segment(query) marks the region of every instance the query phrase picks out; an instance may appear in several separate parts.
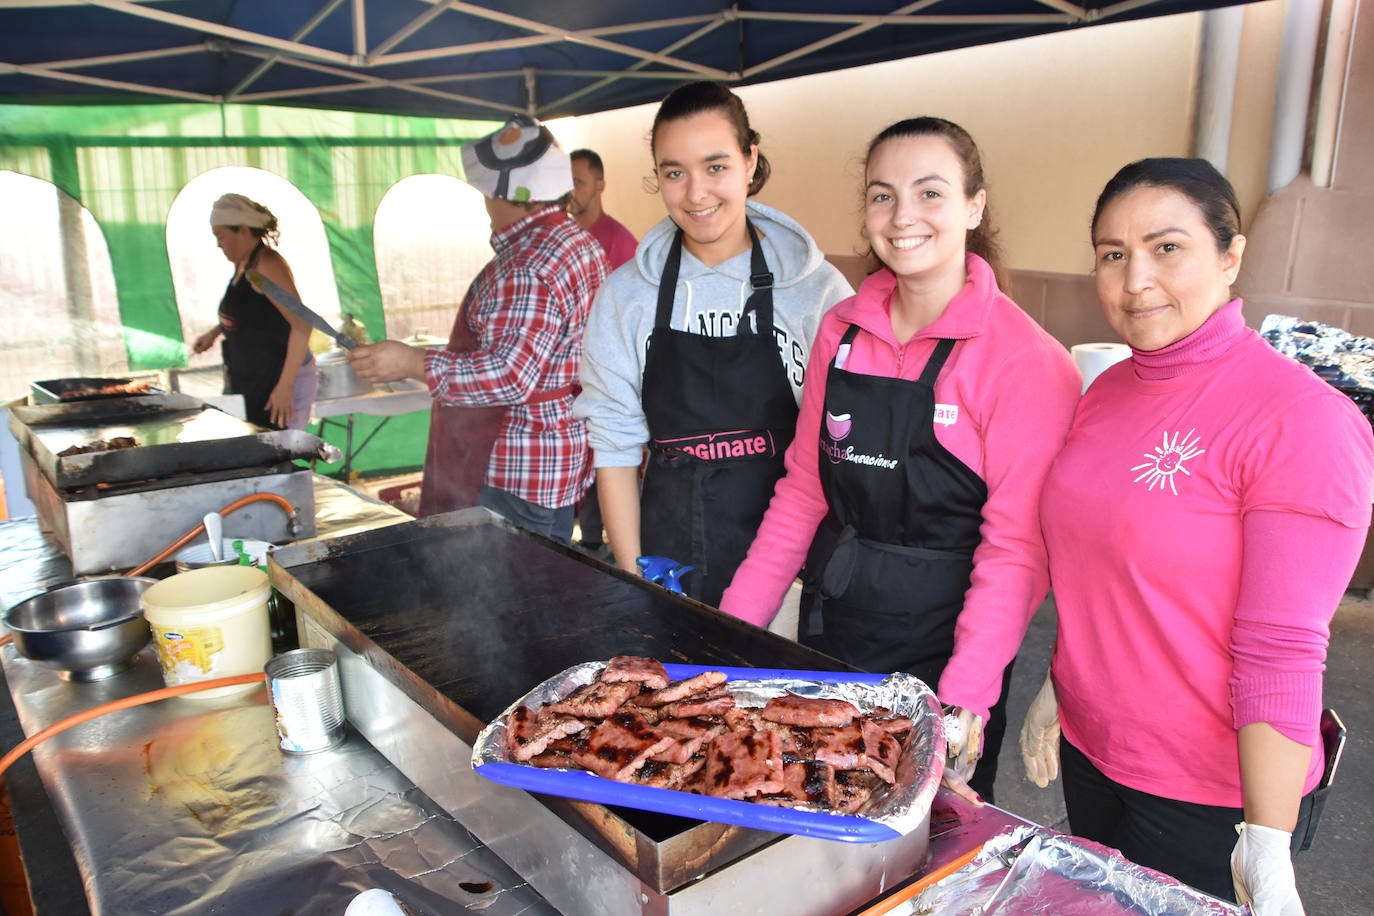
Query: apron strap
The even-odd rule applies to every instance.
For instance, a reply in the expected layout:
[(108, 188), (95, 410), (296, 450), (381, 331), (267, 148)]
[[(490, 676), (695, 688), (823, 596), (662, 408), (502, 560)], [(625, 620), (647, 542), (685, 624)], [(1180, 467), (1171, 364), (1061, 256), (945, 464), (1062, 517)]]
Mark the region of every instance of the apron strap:
[(957, 341), (953, 339), (940, 339), (922, 372), (918, 382), (933, 387), (943, 366)]
[(683, 231), (679, 228), (671, 245), (660, 277), (655, 322), (655, 328), (666, 328), (670, 327), (676, 285), (679, 273), (683, 244)]
[(751, 272), (750, 281), (752, 291), (741, 312), (740, 321), (736, 331), (737, 336), (747, 326), (750, 313), (754, 315), (754, 333), (762, 335), (771, 335), (774, 328), (774, 320), (772, 290), (774, 283), (774, 278), (764, 257), (758, 234), (752, 222), (746, 219), (746, 225), (751, 241)]
[[(751, 243), (751, 293), (742, 310), (739, 324), (736, 329), (737, 336), (747, 324), (749, 314), (753, 312), (755, 319), (754, 333), (771, 335), (774, 328), (772, 289), (775, 281), (763, 253), (757, 232), (750, 220), (745, 220)], [(659, 282), (655, 323), (655, 329), (670, 327), (676, 284), (679, 276), (684, 234), (679, 227), (670, 247)]]

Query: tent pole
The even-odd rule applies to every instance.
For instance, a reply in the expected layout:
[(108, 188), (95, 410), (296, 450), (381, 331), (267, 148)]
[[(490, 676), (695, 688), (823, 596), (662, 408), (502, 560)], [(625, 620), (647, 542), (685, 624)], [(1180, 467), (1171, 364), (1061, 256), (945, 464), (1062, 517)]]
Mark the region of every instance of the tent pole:
[(1271, 193), (1289, 184), (1301, 171), (1317, 46), (1322, 15), (1322, 0), (1288, 0), (1280, 55), (1277, 96), (1270, 148), (1270, 157), (1265, 193)]
[(1234, 102), (1244, 16), (1244, 10), (1238, 6), (1206, 11), (1203, 17), (1203, 30), (1200, 48), (1200, 72), (1197, 90), (1197, 104), (1195, 126), (1194, 156), (1208, 160), (1223, 176), (1227, 171)]

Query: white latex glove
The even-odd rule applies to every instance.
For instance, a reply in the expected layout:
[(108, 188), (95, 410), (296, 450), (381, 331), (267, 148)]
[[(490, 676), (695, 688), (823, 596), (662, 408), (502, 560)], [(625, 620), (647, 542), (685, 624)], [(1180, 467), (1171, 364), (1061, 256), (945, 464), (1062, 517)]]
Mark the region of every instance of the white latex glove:
[(982, 805), (984, 800), (967, 784), (973, 775), (983, 747), (983, 719), (970, 711), (959, 707), (948, 707), (944, 720), (947, 743), (947, 751), (943, 779), (943, 784), (975, 805)]
[(1230, 859), (1232, 876), (1238, 902), (1250, 904), (1256, 916), (1306, 916), (1297, 891), (1290, 850), (1291, 833), (1273, 828), (1243, 822), (1235, 826), (1239, 837)]
[(1051, 676), (1048, 676), (1028, 709), (1020, 735), (1020, 746), (1027, 779), (1041, 788), (1045, 788), (1059, 776), (1059, 748), (1060, 728), (1057, 699)]

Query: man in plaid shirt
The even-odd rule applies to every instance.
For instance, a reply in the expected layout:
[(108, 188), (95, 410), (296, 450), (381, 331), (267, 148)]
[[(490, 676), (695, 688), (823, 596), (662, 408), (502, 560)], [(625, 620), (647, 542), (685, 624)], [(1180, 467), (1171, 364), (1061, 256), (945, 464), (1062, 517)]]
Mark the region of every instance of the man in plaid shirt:
[(519, 115), (500, 130), (463, 148), (466, 181), (485, 194), (495, 255), (469, 287), (445, 349), (422, 350), (391, 340), (350, 351), (357, 374), (373, 382), (415, 377), (427, 381), (434, 399), (421, 502), (422, 516), (481, 504), (542, 535), (570, 540), (574, 506), (589, 486), (593, 473), (585, 425), (571, 414), (585, 322), (594, 295), (609, 270), (601, 246), (566, 214), (560, 200), (572, 189), (570, 161), (545, 128)]

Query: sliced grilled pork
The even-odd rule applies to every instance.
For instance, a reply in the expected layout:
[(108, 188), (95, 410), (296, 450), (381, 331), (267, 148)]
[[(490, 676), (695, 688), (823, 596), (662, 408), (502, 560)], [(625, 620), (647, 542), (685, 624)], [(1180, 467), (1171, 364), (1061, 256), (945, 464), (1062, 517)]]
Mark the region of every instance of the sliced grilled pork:
[(594, 728), (588, 736), (586, 747), (573, 752), (572, 759), (579, 765), (601, 776), (622, 781), (631, 781), (636, 771), (651, 757), (672, 746), (675, 740), (671, 735), (661, 734), (634, 711), (615, 712)]
[(707, 756), (705, 786), (707, 794), (718, 797), (740, 799), (782, 792), (784, 787), (780, 741), (775, 733), (760, 731), (751, 733), (729, 732), (717, 737), (711, 744)]
[(735, 699), (727, 693), (720, 696), (712, 696), (692, 697), (657, 708), (661, 716), (676, 718), (687, 718), (706, 715), (721, 715), (735, 707)]
[(835, 772), (836, 803), (834, 807), (846, 813), (855, 813), (863, 807), (877, 788), (883, 785), (879, 777), (868, 770), (845, 770)]
[(524, 761), (543, 753), (549, 743), (581, 731), (587, 727), (586, 723), (576, 718), (551, 714), (544, 711), (537, 713), (522, 705), (511, 714), (509, 725), (512, 755), (517, 760)]
[(703, 754), (698, 754), (681, 763), (671, 763), (655, 760), (649, 760), (638, 771), (634, 781), (641, 784), (659, 788), (682, 790), (704, 767), (707, 757)]
[(864, 757), (865, 751), (863, 732), (858, 723), (853, 723), (841, 728), (814, 728), (811, 733), (813, 748), (812, 756), (819, 761), (825, 762), (841, 770), (857, 768), (866, 765)]
[(645, 693), (636, 698), (635, 703), (642, 706), (660, 706), (686, 698), (722, 685), (726, 682), (727, 677), (723, 672), (709, 671), (690, 678), (671, 683), (665, 688)]
[(606, 683), (601, 681), (595, 681), (578, 688), (561, 701), (547, 705), (545, 711), (584, 718), (603, 718), (610, 715), (628, 699), (639, 692), (641, 685), (637, 682)]
[(662, 663), (654, 659), (635, 656), (616, 656), (610, 660), (599, 676), (600, 680), (607, 683), (626, 682), (635, 682), (643, 684), (648, 690), (656, 690), (668, 687), (670, 680)]
[(840, 727), (848, 725), (859, 715), (859, 711), (849, 702), (835, 699), (809, 698), (786, 694), (769, 700), (762, 710), (761, 715), (764, 719), (782, 724), (809, 727)]
[(719, 723), (709, 723), (696, 719), (668, 719), (658, 724), (658, 732), (674, 737), (674, 745), (654, 755), (654, 760), (663, 762), (681, 764), (685, 763), (698, 754), (705, 742), (709, 741), (724, 731), (724, 725)]
[(895, 783), (895, 771), (901, 750), (899, 742), (881, 726), (869, 720), (862, 720), (862, 729), (864, 748), (864, 764), (887, 783), (891, 784)]
[(834, 806), (836, 794), (835, 771), (829, 765), (814, 761), (784, 762), (784, 788), (781, 793), (757, 798), (757, 802), (783, 807), (790, 807), (800, 804), (829, 808)]

